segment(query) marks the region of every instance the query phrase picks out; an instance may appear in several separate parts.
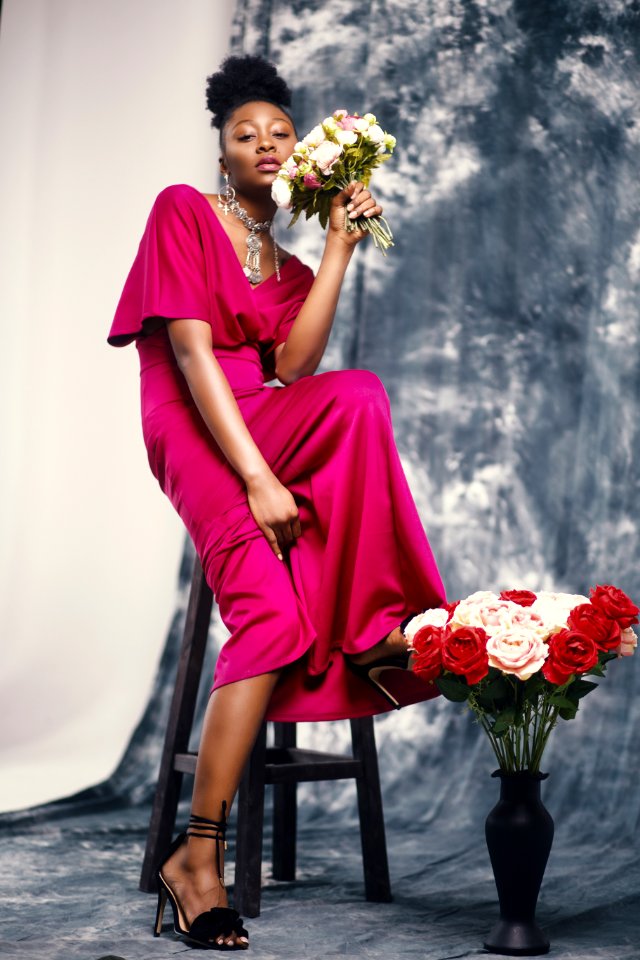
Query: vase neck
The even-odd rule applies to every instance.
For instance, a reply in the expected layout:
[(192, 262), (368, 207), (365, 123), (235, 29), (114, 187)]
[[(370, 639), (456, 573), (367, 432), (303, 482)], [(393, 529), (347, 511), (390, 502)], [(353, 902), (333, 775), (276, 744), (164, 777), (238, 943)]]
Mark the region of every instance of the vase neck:
[(509, 802), (531, 800), (540, 800), (541, 790), (541, 782), (548, 775), (536, 773), (532, 774), (526, 771), (512, 774), (508, 774), (500, 772), (496, 774), (500, 777), (501, 785), (500, 798)]

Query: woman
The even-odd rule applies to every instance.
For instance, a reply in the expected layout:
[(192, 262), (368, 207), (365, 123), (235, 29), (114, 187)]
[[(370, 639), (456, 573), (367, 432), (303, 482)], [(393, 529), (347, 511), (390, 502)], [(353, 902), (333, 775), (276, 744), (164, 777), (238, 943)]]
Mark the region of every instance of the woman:
[[(171, 901), (176, 932), (211, 949), (246, 949), (249, 939), (236, 912), (228, 908), (223, 881), (223, 844), (226, 821), (246, 761), (263, 720), (333, 719), (368, 715), (433, 696), (437, 691), (408, 672), (407, 636), (418, 627), (413, 611), (441, 605), (445, 594), (400, 463), (393, 436), (388, 397), (380, 380), (371, 371), (353, 370), (314, 374), (326, 348), (343, 279), (354, 249), (368, 233), (344, 230), (345, 207), (350, 218), (380, 214), (382, 209), (362, 183), (353, 183), (333, 200), (324, 253), (317, 275), (277, 246), (269, 229), (275, 210), (270, 188), (280, 164), (292, 154), (297, 136), (288, 108), (291, 93), (271, 65), (257, 57), (230, 57), (208, 81), (207, 100), (220, 134), (220, 170), (227, 184), (219, 196), (206, 195), (185, 184), (168, 187), (156, 198), (107, 340), (117, 347), (135, 340), (140, 355), (142, 426), (151, 469), (188, 528), (230, 636), (220, 652), (203, 727), (188, 831), (175, 840), (159, 871), (158, 936), (166, 898)], [(276, 376), (280, 386), (264, 386)]]

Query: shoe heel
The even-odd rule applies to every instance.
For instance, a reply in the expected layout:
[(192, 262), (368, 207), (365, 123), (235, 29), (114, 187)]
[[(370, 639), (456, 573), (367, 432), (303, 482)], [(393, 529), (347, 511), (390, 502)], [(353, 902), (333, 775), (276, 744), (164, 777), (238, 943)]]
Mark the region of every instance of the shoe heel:
[(385, 698), (394, 708), (398, 710), (401, 709), (401, 705), (386, 688), (380, 681), (380, 677), (385, 670), (394, 669), (401, 669), (387, 666), (376, 668), (375, 667), (369, 670), (367, 677), (369, 681)]
[(162, 884), (160, 883), (158, 893), (158, 900), (155, 924), (154, 929), (154, 937), (159, 937), (161, 933), (163, 916), (167, 900), (167, 894), (166, 890)]

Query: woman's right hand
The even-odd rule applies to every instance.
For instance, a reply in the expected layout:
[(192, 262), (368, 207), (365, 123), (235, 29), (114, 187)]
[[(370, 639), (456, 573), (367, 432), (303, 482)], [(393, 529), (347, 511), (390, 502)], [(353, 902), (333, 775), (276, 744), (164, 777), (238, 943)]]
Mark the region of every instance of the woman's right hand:
[(278, 480), (273, 473), (268, 473), (255, 480), (247, 481), (247, 493), (250, 510), (257, 524), (277, 557), (282, 560), (284, 550), (294, 542), (297, 537), (301, 536), (301, 527), (297, 505), (292, 495)]

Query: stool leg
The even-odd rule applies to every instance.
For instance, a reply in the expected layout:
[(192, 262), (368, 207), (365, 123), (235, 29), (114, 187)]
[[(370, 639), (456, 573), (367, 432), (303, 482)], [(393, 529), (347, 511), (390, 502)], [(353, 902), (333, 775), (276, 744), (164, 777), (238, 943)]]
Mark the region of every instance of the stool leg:
[(236, 855), (234, 897), (235, 908), (244, 916), (251, 918), (259, 916), (260, 910), (260, 901), (264, 808), (266, 748), (266, 723), (263, 722), (239, 786), (238, 799), (236, 837)]
[[(295, 881), (296, 865), (297, 794), (297, 784), (293, 782), (273, 784), (273, 878), (282, 881)], [(274, 725), (274, 748), (284, 749), (296, 747), (296, 723), (276, 723)]]
[(205, 579), (200, 562), (196, 555), (176, 678), (176, 682), (172, 699), (147, 839), (139, 887), (143, 892), (154, 892), (157, 888), (156, 871), (158, 859), (169, 845), (175, 821), (183, 774), (174, 770), (174, 757), (176, 753), (186, 752), (193, 722), (197, 694), (208, 635), (213, 599), (212, 592)]
[(354, 758), (362, 763), (362, 773), (356, 780), (362, 849), (366, 900), (378, 902), (389, 902), (392, 898), (391, 893), (381, 792), (373, 721), (373, 717), (367, 717), (350, 720)]

